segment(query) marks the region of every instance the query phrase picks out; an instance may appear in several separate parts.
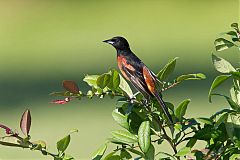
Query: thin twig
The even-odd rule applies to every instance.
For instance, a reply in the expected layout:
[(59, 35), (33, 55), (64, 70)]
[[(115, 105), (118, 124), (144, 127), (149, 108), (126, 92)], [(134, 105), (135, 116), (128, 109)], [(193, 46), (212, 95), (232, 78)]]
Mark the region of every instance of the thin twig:
[(172, 84), (171, 85), (166, 87), (167, 88), (162, 88), (161, 92), (162, 92), (174, 87), (180, 83), (181, 82), (176, 82)]
[(216, 160), (218, 160), (222, 157), (221, 156), (229, 146), (227, 146), (231, 144), (231, 142), (232, 141), (228, 140), (225, 146), (224, 146), (222, 151), (216, 156)]
[(186, 136), (194, 132), (195, 131), (193, 131), (186, 133), (183, 131), (183, 133), (182, 131), (183, 135), (180, 139), (175, 145), (177, 146), (178, 145), (182, 142), (188, 139), (190, 137), (186, 137), (185, 139), (185, 135)]
[[(23, 148), (25, 148), (34, 149), (39, 151), (43, 154), (45, 155), (49, 155), (55, 158), (57, 158), (55, 157), (59, 155), (55, 154), (49, 152), (43, 148), (42, 147), (36, 148), (33, 147), (37, 145), (29, 141), (26, 141), (25, 144), (27, 142), (27, 145), (24, 145), (24, 146), (20, 144)], [(11, 135), (16, 138), (20, 141), (23, 142), (24, 140), (25, 139), (21, 137), (17, 134), (13, 134), (15, 135)]]

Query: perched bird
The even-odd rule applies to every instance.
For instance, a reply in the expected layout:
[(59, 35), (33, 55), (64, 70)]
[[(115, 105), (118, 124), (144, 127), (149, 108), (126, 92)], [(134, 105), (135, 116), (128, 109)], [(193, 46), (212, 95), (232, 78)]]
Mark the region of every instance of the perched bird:
[(144, 97), (148, 100), (152, 97), (155, 97), (159, 103), (168, 119), (169, 123), (173, 123), (172, 118), (165, 104), (160, 95), (159, 91), (157, 90), (157, 86), (158, 80), (156, 76), (131, 50), (128, 42), (125, 38), (121, 37), (113, 37), (113, 38), (103, 41), (104, 42), (112, 45), (117, 51), (117, 58), (118, 66), (121, 72), (124, 77), (125, 78), (130, 81), (137, 90), (142, 93)]

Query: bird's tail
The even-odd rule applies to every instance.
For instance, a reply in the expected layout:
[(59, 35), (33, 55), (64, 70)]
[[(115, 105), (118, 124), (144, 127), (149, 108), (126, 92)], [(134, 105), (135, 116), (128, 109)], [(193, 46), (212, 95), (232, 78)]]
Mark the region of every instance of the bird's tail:
[(168, 110), (168, 109), (165, 104), (163, 100), (159, 95), (160, 94), (155, 94), (155, 96), (157, 100), (161, 106), (164, 113), (167, 117), (168, 120), (171, 126), (173, 123), (173, 121), (171, 116)]

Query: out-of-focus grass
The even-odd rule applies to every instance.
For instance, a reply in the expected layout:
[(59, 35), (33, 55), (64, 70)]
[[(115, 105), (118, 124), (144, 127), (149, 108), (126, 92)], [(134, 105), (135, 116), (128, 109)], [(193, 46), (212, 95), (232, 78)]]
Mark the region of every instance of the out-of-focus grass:
[[(60, 106), (47, 103), (56, 97), (49, 97), (48, 93), (62, 89), (60, 85), (63, 79), (72, 79), (78, 81), (82, 90), (87, 90), (85, 85), (81, 80), (84, 74), (91, 74), (102, 73), (110, 67), (116, 67), (115, 52), (110, 46), (105, 45), (101, 41), (116, 35), (123, 35), (129, 40), (133, 50), (148, 66), (156, 72), (167, 62), (169, 58), (180, 57), (175, 74), (194, 72), (205, 72), (210, 79), (200, 82), (188, 82), (166, 93), (165, 99), (170, 100), (177, 104), (185, 98), (191, 98), (192, 102), (189, 107), (188, 116), (208, 116), (217, 110), (227, 106), (221, 99), (216, 99), (214, 104), (207, 103), (207, 94), (210, 83), (216, 74), (211, 64), (210, 56), (213, 49), (213, 42), (218, 33), (231, 29), (229, 25), (233, 22), (238, 22), (238, 12), (239, 6), (238, 1), (173, 1), (125, 1), (121, 2), (107, 1), (46, 1), (14, 0), (12, 1), (0, 1), (0, 71), (1, 75), (0, 82), (0, 122), (14, 128), (18, 128), (18, 122), (22, 113), (26, 108), (30, 108), (33, 116), (33, 125), (31, 133), (34, 140), (42, 139), (47, 141), (51, 150), (55, 150), (55, 142), (74, 128), (79, 128), (79, 133), (74, 135), (68, 151), (78, 159), (89, 159), (91, 153), (102, 144), (109, 135), (110, 130), (118, 127), (111, 117), (112, 110), (115, 106), (115, 100), (105, 100), (79, 101)], [(14, 149), (0, 146), (0, 159), (47, 159), (38, 153), (20, 149)], [(237, 50), (232, 49), (219, 54), (232, 60), (235, 65), (238, 60)]]

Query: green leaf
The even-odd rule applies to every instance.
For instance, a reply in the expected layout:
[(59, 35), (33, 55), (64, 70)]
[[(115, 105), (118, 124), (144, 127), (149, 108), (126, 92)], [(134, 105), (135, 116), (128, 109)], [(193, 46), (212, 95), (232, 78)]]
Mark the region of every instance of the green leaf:
[(169, 76), (174, 70), (176, 65), (176, 61), (178, 58), (179, 57), (175, 57), (175, 58), (169, 61), (157, 75), (157, 76), (159, 79), (159, 80), (163, 81), (167, 79)]
[(187, 99), (185, 100), (179, 104), (180, 105), (176, 108), (175, 113), (176, 117), (181, 121), (186, 112), (188, 104), (189, 104), (191, 100), (189, 99)]
[(144, 157), (144, 154), (141, 152), (135, 149), (131, 148), (127, 148), (128, 151), (140, 156), (140, 157)]
[(236, 103), (230, 98), (224, 95), (220, 94), (213, 94), (211, 95), (216, 95), (225, 97), (225, 98), (228, 102), (230, 106), (233, 110), (238, 111), (240, 108), (240, 106)]
[(213, 123), (213, 121), (212, 120), (208, 118), (200, 117), (201, 118), (197, 118), (197, 120), (205, 124), (207, 124), (212, 125)]
[(236, 71), (238, 72), (229, 72), (234, 76), (232, 77), (238, 80), (240, 80), (240, 72)]
[(143, 122), (142, 122), (139, 128), (138, 133), (138, 138), (140, 149), (145, 153), (147, 152), (150, 146), (151, 141), (150, 132), (150, 123), (149, 121), (145, 121)]
[(220, 38), (216, 39), (214, 43), (216, 50), (217, 51), (221, 51), (232, 47), (233, 45), (234, 47), (234, 43), (231, 42), (223, 38)]
[(211, 135), (212, 130), (212, 126), (210, 125), (205, 124), (204, 127), (205, 128), (201, 128), (203, 129), (197, 131), (193, 137), (194, 138), (198, 139), (199, 140), (203, 140), (207, 141), (211, 139), (212, 138)]
[(119, 74), (120, 78), (120, 84), (119, 85), (120, 89), (124, 91), (128, 96), (129, 97), (133, 97), (133, 93), (129, 85), (124, 78), (120, 75)]
[(235, 154), (231, 155), (232, 156), (228, 159), (231, 160), (238, 160), (240, 158), (240, 154)]
[(221, 76), (217, 76), (214, 80), (210, 88), (208, 96), (209, 100), (210, 103), (211, 101), (211, 95), (213, 90), (219, 86), (224, 82), (231, 76), (229, 75), (219, 75)]
[(176, 157), (175, 157), (169, 153), (163, 152), (157, 152), (159, 153), (155, 154), (155, 157), (159, 156), (159, 160), (176, 160)]
[(114, 119), (119, 125), (128, 130), (129, 130), (128, 117), (127, 115), (124, 115), (119, 112), (118, 109), (114, 109), (116, 110), (113, 110), (112, 115)]
[(118, 155), (110, 155), (105, 158), (103, 159), (106, 160), (122, 160), (120, 156)]
[(226, 34), (231, 36), (237, 38), (237, 33), (234, 31), (230, 31), (226, 33)]
[(145, 155), (145, 160), (154, 160), (155, 156), (155, 149), (153, 145), (151, 144), (149, 148), (147, 153)]
[(214, 125), (214, 128), (217, 129), (222, 123), (226, 122), (228, 117), (228, 113), (223, 114), (219, 119), (218, 119)]
[(138, 134), (138, 131), (141, 124), (145, 119), (146, 117), (146, 112), (139, 108), (135, 107), (134, 106), (131, 112), (130, 112), (128, 117), (129, 127), (130, 129), (129, 130), (131, 133)]
[(177, 77), (176, 81), (179, 82), (186, 80), (201, 80), (206, 79), (206, 76), (205, 75), (201, 73), (196, 73), (198, 74), (190, 74), (182, 75)]
[(106, 73), (104, 74), (102, 74), (102, 75), (98, 77), (96, 82), (98, 87), (101, 87), (99, 88), (103, 89), (107, 86), (110, 81), (110, 74)]
[(113, 139), (118, 141), (124, 143), (130, 144), (138, 142), (138, 138), (134, 135), (127, 131), (122, 130), (118, 130), (116, 131), (112, 131), (112, 133), (111, 133), (113, 137)]
[(237, 31), (238, 32), (239, 32), (238, 23), (233, 23), (232, 22), (231, 27)]
[(232, 141), (237, 141), (235, 140), (239, 141), (240, 139), (240, 114), (236, 113), (230, 113), (232, 114), (228, 114), (227, 122), (225, 124), (228, 136), (230, 137)]
[(104, 160), (111, 160), (111, 159), (117, 151), (112, 151), (114, 152), (111, 152), (107, 155), (105, 156)]
[[(41, 140), (36, 141), (32, 142), (34, 144), (34, 148), (32, 149), (38, 149), (41, 148), (39, 149), (44, 148), (46, 149), (46, 142)], [(35, 147), (35, 145), (36, 145), (36, 146)]]
[(205, 155), (204, 155), (202, 151), (197, 150), (193, 152), (195, 157), (196, 157), (196, 160), (203, 160)]
[(224, 96), (227, 100), (232, 109), (236, 111), (239, 111), (240, 107), (237, 103), (236, 103), (230, 98), (226, 96)]
[(181, 156), (179, 157), (185, 156), (191, 152), (191, 148), (189, 147), (185, 147), (181, 148), (177, 153), (176, 156)]
[(240, 105), (240, 91), (236, 89), (233, 87), (231, 87), (230, 92), (231, 99), (237, 104)]
[(122, 149), (120, 153), (120, 155), (121, 159), (126, 160), (133, 158), (132, 157), (130, 153), (129, 152), (128, 153), (126, 149)]
[(209, 118), (212, 119), (217, 118), (215, 117), (224, 113), (230, 113), (235, 111), (228, 109), (223, 109), (219, 111), (214, 114)]
[(186, 147), (190, 147), (191, 148), (196, 144), (197, 140), (196, 138), (192, 138), (187, 142)]
[(111, 71), (111, 75), (110, 80), (107, 86), (107, 87), (113, 91), (115, 91), (119, 86), (120, 82), (120, 78), (119, 74), (116, 70), (112, 69)]
[(224, 59), (213, 54), (212, 55), (212, 61), (215, 68), (215, 69), (221, 73), (225, 73), (236, 72), (235, 68), (227, 61)]
[(69, 136), (71, 135), (67, 135), (67, 136), (57, 142), (57, 148), (59, 152), (63, 153), (67, 148), (70, 142), (71, 137)]
[(174, 126), (175, 129), (179, 131), (181, 131), (182, 127), (183, 126), (179, 123), (175, 123)]
[(107, 145), (105, 144), (103, 145), (99, 148), (99, 149), (94, 152), (91, 159), (94, 160), (100, 160), (104, 154), (107, 148)]
[(74, 130), (71, 130), (69, 134), (57, 142), (57, 148), (59, 153), (64, 153), (64, 152), (67, 148), (70, 142), (71, 138), (71, 136), (69, 136), (73, 133), (78, 132), (78, 130), (76, 129), (72, 129)]
[(86, 75), (84, 79), (82, 80), (86, 82), (87, 82), (88, 85), (94, 87), (94, 88), (98, 88), (97, 84), (97, 80), (99, 76), (100, 75)]
[(65, 154), (63, 158), (63, 160), (74, 160), (74, 157), (70, 156), (72, 155)]

